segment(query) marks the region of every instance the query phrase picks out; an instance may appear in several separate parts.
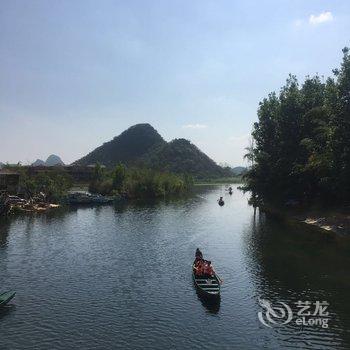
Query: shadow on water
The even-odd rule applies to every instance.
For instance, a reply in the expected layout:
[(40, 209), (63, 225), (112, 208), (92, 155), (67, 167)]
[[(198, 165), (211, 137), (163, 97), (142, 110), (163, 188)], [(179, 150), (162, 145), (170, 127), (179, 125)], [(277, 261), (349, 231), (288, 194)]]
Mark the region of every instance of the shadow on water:
[(350, 342), (350, 334), (341, 330), (350, 329), (350, 302), (348, 295), (350, 288), (350, 280), (348, 276), (348, 270), (350, 266), (350, 255), (347, 241), (332, 240), (320, 233), (305, 227), (280, 221), (265, 214), (259, 213), (256, 217), (252, 217), (250, 224), (244, 233), (244, 248), (248, 266), (256, 288), (256, 298), (265, 298), (274, 302), (284, 301), (293, 308), (298, 300), (315, 302), (320, 300), (329, 302), (330, 322), (329, 329), (316, 329), (311, 327), (303, 329), (291, 323), (285, 329), (287, 333), (308, 331), (314, 335), (315, 339), (304, 337), (310, 347), (314, 346), (313, 341), (322, 343), (323, 337), (332, 337), (336, 345), (340, 348), (349, 348)]
[(10, 313), (15, 311), (16, 309), (16, 305), (12, 304), (7, 304), (9, 305), (1, 306), (0, 309), (0, 321), (3, 317), (4, 318), (10, 314)]
[(11, 225), (11, 219), (9, 218), (0, 218), (0, 248), (6, 246), (8, 242), (8, 237)]
[(217, 314), (219, 311), (220, 309), (221, 299), (220, 295), (218, 298), (210, 298), (203, 296), (196, 290), (196, 293), (198, 298), (205, 309), (211, 314)]

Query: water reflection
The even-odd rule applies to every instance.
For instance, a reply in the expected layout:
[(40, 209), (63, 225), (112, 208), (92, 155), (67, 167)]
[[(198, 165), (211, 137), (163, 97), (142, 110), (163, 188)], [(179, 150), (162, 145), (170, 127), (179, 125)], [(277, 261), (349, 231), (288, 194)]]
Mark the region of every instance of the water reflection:
[(12, 304), (10, 304), (0, 307), (0, 320), (1, 320), (6, 317), (12, 312), (15, 312), (16, 308), (16, 305)]
[(293, 334), (298, 334), (300, 338), (292, 338), (293, 345), (301, 341), (300, 346), (313, 348), (317, 343), (320, 349), (329, 344), (331, 338), (333, 346), (341, 348), (350, 346), (349, 334), (343, 329), (350, 329), (350, 301), (348, 297), (350, 282), (348, 275), (348, 269), (350, 265), (350, 257), (347, 253), (347, 246), (341, 247), (338, 241), (332, 241), (312, 230), (299, 226), (289, 225), (267, 215), (259, 213), (256, 217), (252, 216), (251, 223), (244, 233), (244, 248), (249, 270), (255, 285), (255, 298), (263, 298), (276, 302), (282, 301), (293, 307), (298, 300), (315, 302), (316, 301), (329, 301), (330, 325), (329, 329), (296, 326), (293, 322), (277, 332), (279, 337), (285, 340)]
[(6, 246), (8, 242), (8, 237), (11, 225), (11, 220), (8, 218), (0, 218), (0, 248)]

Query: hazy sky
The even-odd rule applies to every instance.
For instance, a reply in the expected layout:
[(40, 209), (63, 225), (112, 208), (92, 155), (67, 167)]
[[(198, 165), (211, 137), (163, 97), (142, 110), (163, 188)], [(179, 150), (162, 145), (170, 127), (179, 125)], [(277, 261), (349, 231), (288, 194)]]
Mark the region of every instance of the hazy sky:
[(177, 137), (188, 138), (216, 161), (240, 165), (260, 100), (273, 90), (278, 90), (290, 72), (296, 74), (301, 80), (308, 74), (331, 75), (331, 69), (340, 65), (342, 47), (350, 45), (350, 1), (277, 0), (271, 1), (170, 0), (148, 1), (32, 0), (0, 0), (0, 162), (30, 162), (53, 153), (60, 155), (65, 162), (72, 162), (135, 123), (150, 122), (167, 141)]

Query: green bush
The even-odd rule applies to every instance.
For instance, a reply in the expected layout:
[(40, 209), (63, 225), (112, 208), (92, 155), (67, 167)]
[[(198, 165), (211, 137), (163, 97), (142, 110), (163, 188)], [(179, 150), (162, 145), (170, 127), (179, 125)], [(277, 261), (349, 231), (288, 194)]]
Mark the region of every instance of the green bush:
[(47, 171), (32, 175), (29, 171), (27, 171), (19, 168), (15, 170), (20, 173), (20, 192), (23, 192), (28, 198), (33, 197), (41, 192), (45, 194), (47, 201), (59, 201), (67, 192), (72, 185), (72, 180), (70, 176), (62, 171)]
[(171, 173), (159, 172), (153, 170), (142, 168), (136, 168), (126, 169), (124, 165), (120, 164), (113, 171), (104, 173), (104, 175), (99, 178), (95, 177), (90, 184), (89, 189), (92, 193), (99, 193), (104, 195), (119, 194), (125, 194), (130, 198), (152, 198), (163, 197), (171, 195), (178, 195), (190, 189), (194, 183), (192, 176), (188, 175), (180, 176)]

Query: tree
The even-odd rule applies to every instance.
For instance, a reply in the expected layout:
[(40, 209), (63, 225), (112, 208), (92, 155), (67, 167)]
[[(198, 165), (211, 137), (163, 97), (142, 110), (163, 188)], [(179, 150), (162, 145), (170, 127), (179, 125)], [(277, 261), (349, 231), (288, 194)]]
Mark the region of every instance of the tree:
[(121, 163), (119, 163), (115, 168), (113, 175), (113, 189), (120, 191), (122, 188), (126, 175), (126, 171), (125, 166)]
[(292, 198), (304, 202), (319, 200), (329, 203), (339, 201), (343, 203), (350, 200), (350, 59), (349, 48), (344, 48), (343, 53), (343, 60), (340, 68), (333, 71), (336, 78), (328, 78), (324, 84), (319, 76), (307, 77), (300, 88), (295, 76), (289, 75), (285, 85), (281, 89), (279, 94), (272, 93), (259, 104), (258, 115), (258, 122), (254, 124), (252, 135), (254, 143), (248, 149), (247, 158), (253, 163), (245, 177), (247, 182), (246, 189), (252, 190), (253, 196), (258, 196), (259, 200), (285, 202)]

